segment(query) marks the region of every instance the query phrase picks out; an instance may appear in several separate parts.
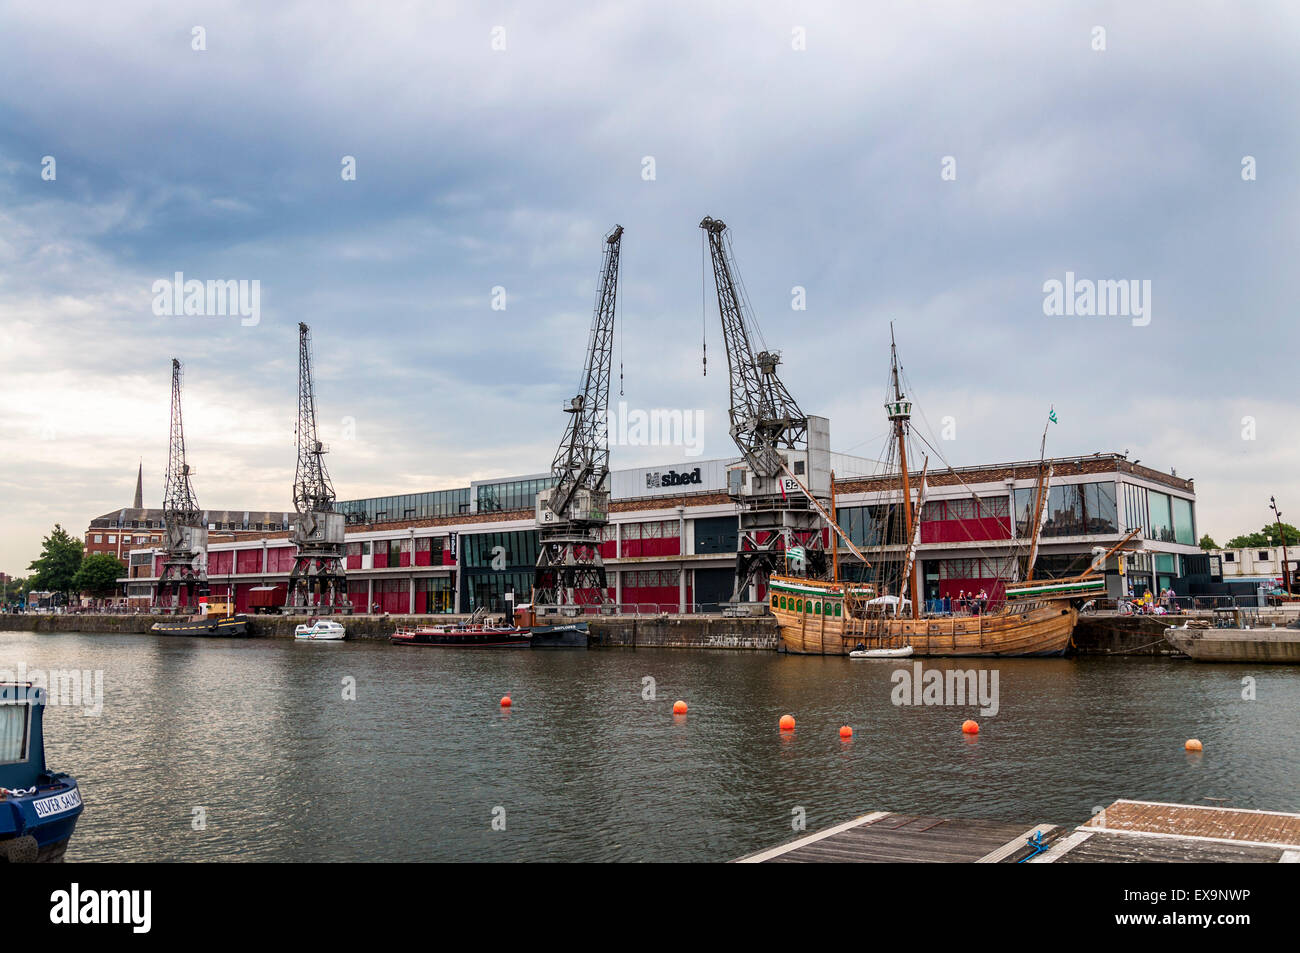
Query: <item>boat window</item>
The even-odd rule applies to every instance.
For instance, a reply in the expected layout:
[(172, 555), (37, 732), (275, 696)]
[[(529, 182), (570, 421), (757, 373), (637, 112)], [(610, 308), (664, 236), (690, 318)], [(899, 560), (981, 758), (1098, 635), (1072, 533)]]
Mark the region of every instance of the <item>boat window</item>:
[(0, 705), (0, 764), (27, 761), (28, 738), (30, 727), (31, 706), (25, 703), (13, 704)]
[(796, 611), (801, 612), (803, 611), (803, 600), (799, 599), (797, 602), (797, 606)]
[(821, 613), (821, 603), (819, 602), (815, 604), (814, 613), (820, 615)]
[(774, 593), (771, 597), (771, 603), (772, 607), (777, 607), (778, 603), (778, 598)]
[(834, 615), (839, 618), (842, 614), (841, 605), (837, 603), (834, 608)]

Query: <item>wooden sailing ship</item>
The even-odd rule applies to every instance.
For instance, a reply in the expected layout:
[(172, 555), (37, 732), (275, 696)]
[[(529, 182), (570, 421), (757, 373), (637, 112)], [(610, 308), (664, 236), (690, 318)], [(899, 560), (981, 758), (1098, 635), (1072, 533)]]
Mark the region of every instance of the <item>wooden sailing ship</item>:
[(841, 539), (866, 567), (872, 566), (836, 522), (833, 474), (830, 514), (813, 500), (832, 530), (832, 580), (817, 580), (793, 574), (773, 574), (769, 579), (768, 604), (778, 623), (783, 651), (799, 654), (847, 655), (855, 650), (900, 650), (910, 647), (914, 656), (1060, 656), (1067, 651), (1078, 616), (1077, 602), (1104, 594), (1104, 579), (1094, 568), (1133, 537), (1135, 530), (1082, 573), (1068, 578), (1034, 580), (1033, 570), (1051, 475), (1050, 467), (1040, 466), (1025, 580), (1007, 582), (1005, 600), (989, 610), (969, 615), (931, 615), (922, 611), (914, 556), (920, 539), (919, 518), (924, 499), (926, 467), (922, 471), (914, 504), (905, 448), (912, 404), (903, 394), (891, 330), (892, 397), (885, 405), (892, 427), (902, 485), (905, 545), (896, 593), (881, 597), (879, 590), (888, 588), (881, 573), (879, 583), (853, 582), (840, 579), (838, 545)]

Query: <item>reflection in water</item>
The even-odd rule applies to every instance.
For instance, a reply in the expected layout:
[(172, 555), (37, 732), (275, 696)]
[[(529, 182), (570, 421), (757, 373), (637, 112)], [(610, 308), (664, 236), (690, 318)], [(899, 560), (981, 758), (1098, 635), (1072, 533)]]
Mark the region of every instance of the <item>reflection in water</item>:
[[(649, 650), (465, 652), (405, 649), (376, 644), (0, 633), (0, 667), (104, 670), (104, 714), (92, 719), (69, 707), (47, 712), (48, 761), (79, 779), (86, 805), (68, 860), (726, 860), (789, 838), (794, 809), (806, 810), (809, 831), (873, 810), (1075, 824), (1118, 796), (1300, 811), (1300, 682), (1293, 667), (1215, 666), (1164, 660), (926, 660), (925, 668), (990, 668), (999, 671), (999, 713), (989, 717), (968, 707), (894, 706), (892, 672), (913, 662), (861, 662), (749, 652)], [(1243, 701), (1241, 679), (1255, 677), (1257, 701)], [(1201, 756), (1182, 751), (1189, 736), (1206, 743)], [(981, 734), (962, 735), (961, 721), (977, 718)], [(777, 730), (784, 713), (797, 717), (795, 732)], [(655, 679), (656, 700), (643, 699), (644, 677)], [(206, 829), (192, 829), (195, 808), (204, 808)], [(356, 701), (342, 698), (348, 678), (355, 679)], [(671, 715), (677, 698), (688, 701), (689, 714)], [(503, 712), (498, 700), (508, 692), (515, 706)]]

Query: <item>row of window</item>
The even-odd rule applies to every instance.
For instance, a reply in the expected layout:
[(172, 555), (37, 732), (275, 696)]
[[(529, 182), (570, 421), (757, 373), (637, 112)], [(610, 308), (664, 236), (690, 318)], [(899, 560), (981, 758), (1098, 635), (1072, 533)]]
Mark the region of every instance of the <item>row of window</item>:
[[(133, 537), (129, 535), (122, 535), (122, 543), (127, 545), (134, 544), (148, 544), (151, 540), (160, 541), (161, 537), (157, 535), (151, 537), (142, 535)], [(103, 534), (93, 534), (93, 544), (104, 544), (104, 538)], [(117, 544), (117, 534), (109, 534), (107, 537), (107, 544)]]
[[(1094, 534), (1108, 534), (1117, 532), (1117, 514), (1114, 481), (1050, 486), (1044, 508), (1041, 536), (1046, 537), (1072, 536)], [(1038, 489), (1031, 487), (1015, 489), (1015, 505), (1017, 517), (1017, 534), (1023, 537), (1031, 536), (1031, 526)]]
[(1009, 512), (1009, 501), (1005, 495), (932, 501), (925, 504), (922, 511), (922, 522), (957, 520), (965, 520), (981, 518), (994, 518), (1005, 519)]
[(354, 524), (380, 522), (388, 520), (419, 519), (457, 515), (470, 512), (470, 492), (468, 487), (447, 490), (345, 501), (336, 504), (336, 510), (344, 514), (346, 522)]
[(556, 479), (552, 476), (542, 478), (478, 485), (476, 499), (478, 512), (492, 512), (534, 508), (538, 492), (555, 485)]
[(773, 593), (769, 602), (773, 608), (787, 609), (799, 613), (840, 617), (842, 613), (842, 604), (838, 602), (814, 600), (791, 596), (778, 595)]

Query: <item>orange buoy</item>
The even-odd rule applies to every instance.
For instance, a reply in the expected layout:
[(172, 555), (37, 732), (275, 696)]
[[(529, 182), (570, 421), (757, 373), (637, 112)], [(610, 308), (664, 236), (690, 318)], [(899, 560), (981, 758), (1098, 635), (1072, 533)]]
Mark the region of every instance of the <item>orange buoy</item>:
[(673, 713), (677, 715), (686, 714), (688, 710), (687, 703), (682, 700), (677, 700), (673, 706)]
[(1185, 750), (1190, 751), (1199, 752), (1203, 750), (1203, 746), (1200, 740), (1194, 738), (1186, 741), (1185, 744)]
[(839, 734), (841, 738), (851, 738), (853, 734), (853, 730), (850, 726), (844, 725), (839, 730)]
[(786, 714), (781, 717), (779, 724), (781, 731), (792, 731), (795, 727), (795, 720), (792, 715)]
[(508, 708), (512, 706), (512, 701), (509, 695), (501, 697), (500, 706), (504, 708)]
[(961, 727), (962, 732), (968, 734), (978, 734), (980, 730), (978, 723), (973, 720), (969, 719), (964, 721)]

